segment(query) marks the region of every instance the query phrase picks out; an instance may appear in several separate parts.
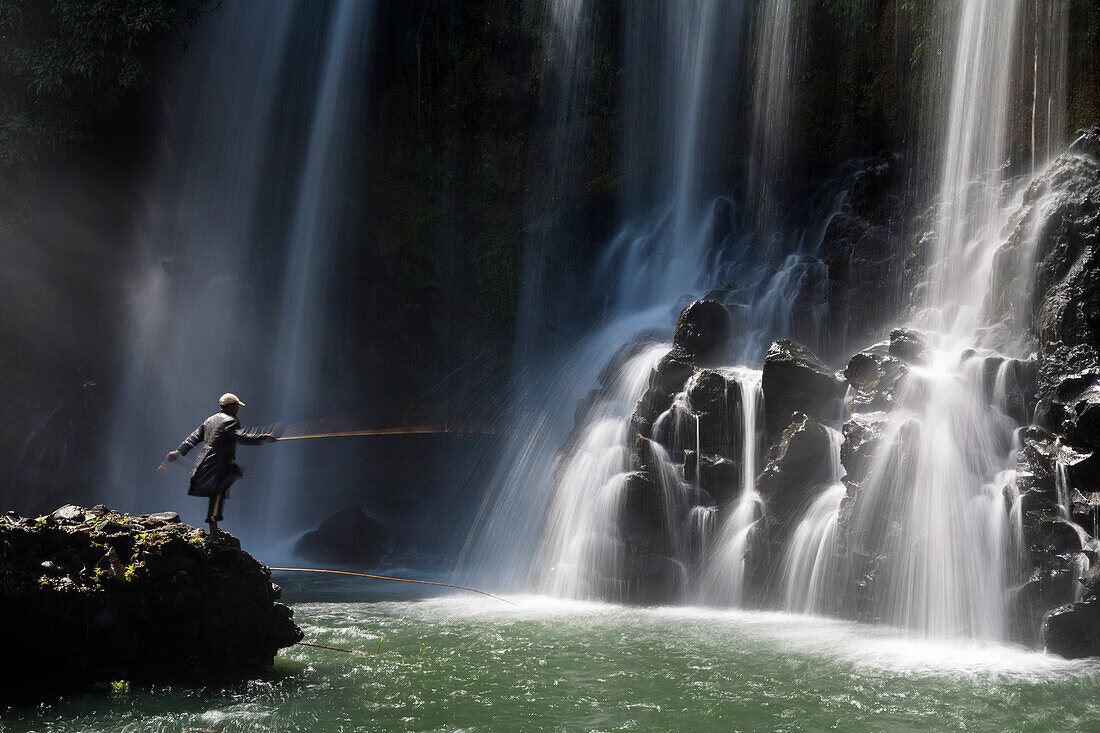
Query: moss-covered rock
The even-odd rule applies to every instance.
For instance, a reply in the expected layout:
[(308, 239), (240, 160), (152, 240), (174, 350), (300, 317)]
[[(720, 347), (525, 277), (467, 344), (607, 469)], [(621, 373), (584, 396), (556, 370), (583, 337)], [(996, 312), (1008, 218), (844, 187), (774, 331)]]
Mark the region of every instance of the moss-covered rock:
[(12, 513), (0, 517), (0, 625), (6, 632), (5, 663), (0, 674), (6, 690), (28, 686), (38, 691), (119, 679), (139, 681), (190, 680), (249, 676), (267, 670), (279, 649), (293, 644), (303, 637), (288, 607), (277, 602), (281, 589), (270, 581), (270, 570), (242, 549), (236, 538), (224, 533), (216, 537), (181, 522), (175, 513), (129, 516), (99, 506), (88, 509), (68, 505), (51, 514), (29, 519)]

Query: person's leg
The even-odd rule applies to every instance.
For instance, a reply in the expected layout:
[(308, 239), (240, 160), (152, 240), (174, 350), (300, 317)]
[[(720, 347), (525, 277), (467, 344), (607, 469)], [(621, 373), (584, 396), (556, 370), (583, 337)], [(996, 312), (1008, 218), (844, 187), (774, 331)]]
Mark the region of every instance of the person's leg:
[(210, 535), (216, 535), (219, 531), (217, 522), (221, 520), (222, 503), (224, 499), (224, 494), (215, 494), (209, 498), (207, 517), (206, 521), (210, 527)]

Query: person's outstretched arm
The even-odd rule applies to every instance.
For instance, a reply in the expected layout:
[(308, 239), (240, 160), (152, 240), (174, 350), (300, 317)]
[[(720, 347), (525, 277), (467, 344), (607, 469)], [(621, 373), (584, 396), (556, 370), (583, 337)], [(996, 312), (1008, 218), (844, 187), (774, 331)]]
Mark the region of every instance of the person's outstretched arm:
[(201, 423), (180, 445), (177, 449), (172, 451), (167, 454), (167, 461), (173, 461), (185, 455), (196, 445), (204, 440), (204, 429), (205, 423)]
[(246, 431), (238, 423), (235, 429), (236, 438), (237, 442), (246, 445), (255, 445), (267, 442), (273, 442), (279, 438), (273, 433), (263, 433), (256, 430)]

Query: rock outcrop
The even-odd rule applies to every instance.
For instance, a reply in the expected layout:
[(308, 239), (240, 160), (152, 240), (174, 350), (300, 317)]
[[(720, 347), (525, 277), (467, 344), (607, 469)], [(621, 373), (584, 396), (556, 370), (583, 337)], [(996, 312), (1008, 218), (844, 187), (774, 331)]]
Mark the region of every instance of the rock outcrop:
[(723, 304), (713, 300), (699, 300), (691, 303), (682, 311), (677, 320), (673, 344), (694, 355), (697, 363), (706, 364), (720, 359), (723, 350), (729, 340), (731, 328), (731, 317)]
[(771, 444), (790, 422), (793, 413), (802, 412), (822, 422), (835, 422), (841, 415), (841, 404), (847, 384), (805, 347), (790, 340), (780, 339), (772, 343), (765, 357), (762, 375), (762, 385), (765, 401), (765, 433)]
[(270, 667), (278, 650), (303, 639), (288, 607), (277, 602), (281, 589), (270, 581), (270, 571), (227, 533), (212, 539), (201, 530), (182, 523), (174, 512), (129, 517), (102, 507), (64, 506), (46, 517), (26, 518), (10, 513), (0, 517), (0, 617), (7, 634), (3, 675), (6, 685), (33, 687), (37, 692), (107, 680), (160, 681), (200, 681), (256, 675)]
[(337, 512), (323, 520), (317, 529), (302, 536), (295, 545), (295, 553), (305, 559), (328, 565), (339, 565), (359, 567), (375, 567), (400, 548), (400, 539), (395, 531), (364, 513), (359, 506), (353, 506)]

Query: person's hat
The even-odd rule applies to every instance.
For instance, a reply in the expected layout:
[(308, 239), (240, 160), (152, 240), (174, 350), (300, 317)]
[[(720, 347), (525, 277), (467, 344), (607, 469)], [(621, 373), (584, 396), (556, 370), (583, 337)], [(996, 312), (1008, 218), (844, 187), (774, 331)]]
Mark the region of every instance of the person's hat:
[(236, 404), (242, 406), (246, 404), (238, 398), (234, 393), (225, 393), (219, 398), (219, 407), (225, 407), (232, 404)]

